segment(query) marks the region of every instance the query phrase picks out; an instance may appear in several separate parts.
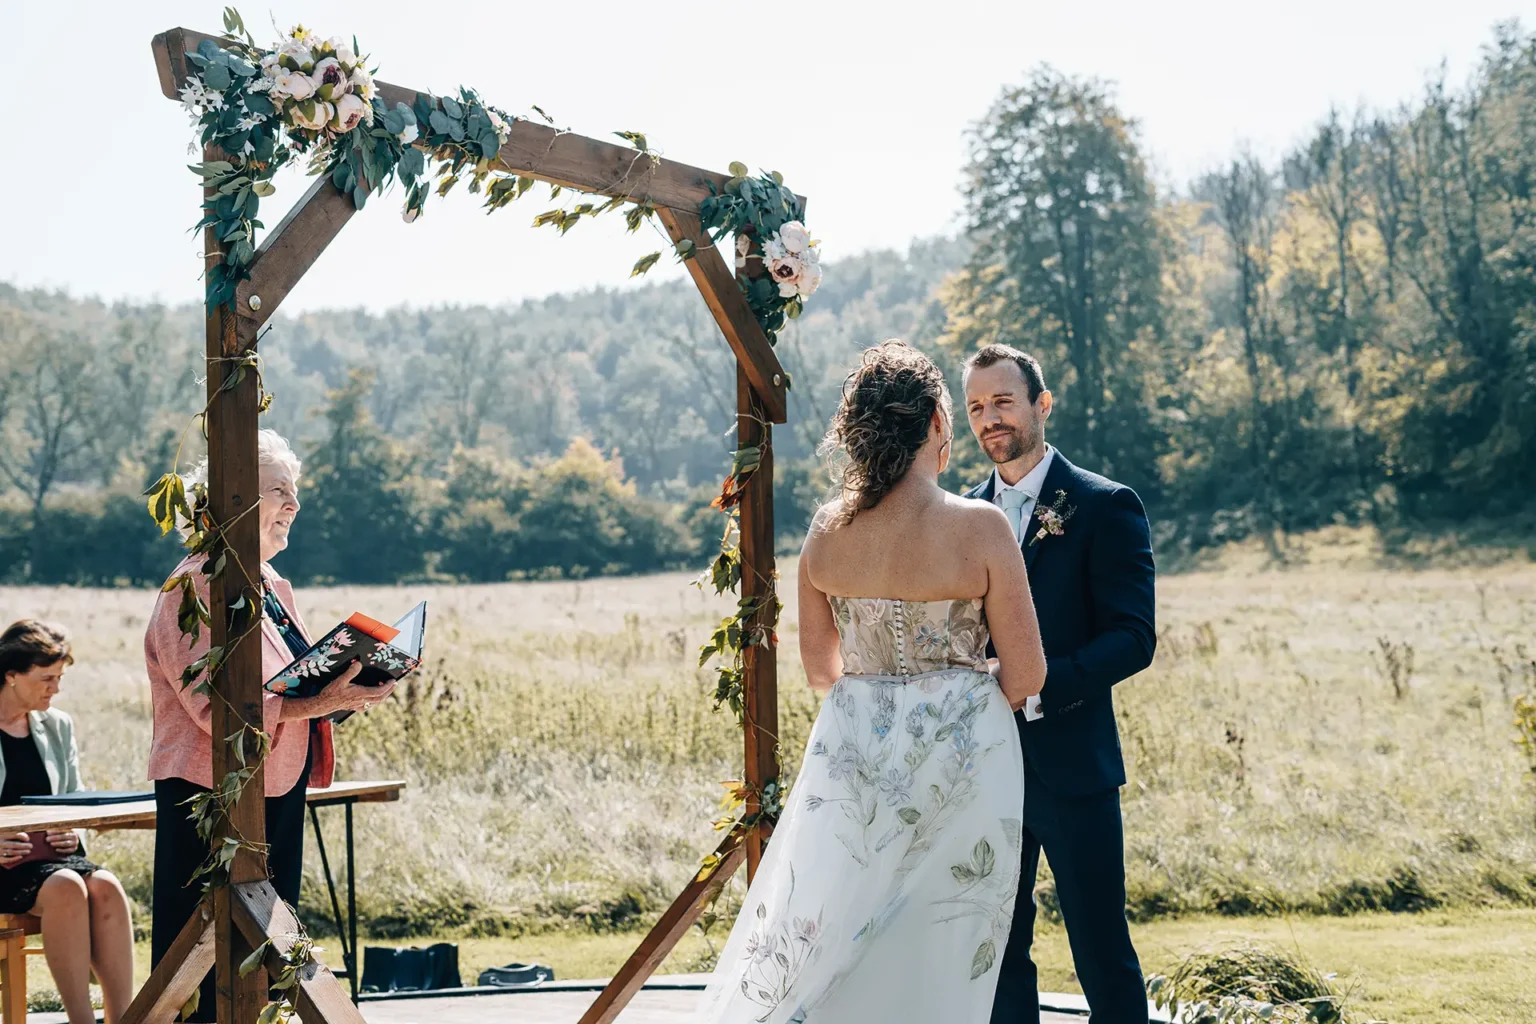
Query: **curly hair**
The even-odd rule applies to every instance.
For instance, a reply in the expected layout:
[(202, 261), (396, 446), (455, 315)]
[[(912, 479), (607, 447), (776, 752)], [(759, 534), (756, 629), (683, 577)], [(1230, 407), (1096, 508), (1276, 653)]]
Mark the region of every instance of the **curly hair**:
[(12, 624), (0, 636), (0, 687), (4, 686), (10, 674), (24, 674), (39, 666), (51, 666), (61, 661), (68, 665), (74, 661), (68, 634), (61, 627), (25, 618)]
[(866, 349), (857, 368), (845, 380), (840, 404), (818, 451), (834, 463), (834, 480), (840, 480), (843, 503), (834, 523), (850, 522), (858, 513), (875, 507), (905, 476), (928, 437), (932, 416), (938, 411), (946, 422), (952, 422), (951, 398), (943, 372), (929, 358), (899, 339), (891, 339)]

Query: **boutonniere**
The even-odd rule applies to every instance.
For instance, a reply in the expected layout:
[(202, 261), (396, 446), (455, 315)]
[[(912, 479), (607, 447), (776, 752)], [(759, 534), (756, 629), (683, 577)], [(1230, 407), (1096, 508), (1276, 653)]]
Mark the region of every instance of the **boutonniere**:
[(1065, 532), (1065, 524), (1076, 511), (1074, 506), (1067, 505), (1067, 493), (1063, 490), (1057, 490), (1055, 501), (1048, 507), (1037, 509), (1035, 515), (1041, 525), (1029, 542), (1033, 545), (1048, 535), (1061, 537)]

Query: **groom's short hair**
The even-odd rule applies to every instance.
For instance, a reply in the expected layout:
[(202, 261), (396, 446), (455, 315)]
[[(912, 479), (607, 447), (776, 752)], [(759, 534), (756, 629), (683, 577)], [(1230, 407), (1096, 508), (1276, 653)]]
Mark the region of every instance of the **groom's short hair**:
[(1013, 361), (1018, 367), (1027, 385), (1030, 403), (1037, 401), (1046, 388), (1042, 370), (1037, 359), (1029, 354), (1008, 345), (1000, 344), (988, 344), (969, 357), (965, 364), (965, 370), (967, 374), (974, 369), (985, 369), (1004, 361)]

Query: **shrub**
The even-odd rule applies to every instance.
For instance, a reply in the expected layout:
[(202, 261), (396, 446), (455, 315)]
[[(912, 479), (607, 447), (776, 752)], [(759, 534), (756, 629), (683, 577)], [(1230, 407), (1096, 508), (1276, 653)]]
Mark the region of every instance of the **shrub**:
[(1168, 1010), (1172, 1018), (1187, 1024), (1258, 1024), (1262, 1022), (1288, 1022), (1316, 1024), (1344, 1024), (1344, 997), (1335, 990), (1329, 978), (1279, 951), (1256, 946), (1243, 946), (1224, 951), (1197, 953), (1182, 961), (1169, 976), (1154, 975), (1147, 980), (1148, 994), (1160, 1009)]

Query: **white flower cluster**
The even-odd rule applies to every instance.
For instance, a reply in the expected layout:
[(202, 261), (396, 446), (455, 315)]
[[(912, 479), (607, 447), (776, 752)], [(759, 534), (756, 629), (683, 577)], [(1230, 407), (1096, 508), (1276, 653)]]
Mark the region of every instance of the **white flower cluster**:
[[(817, 241), (811, 239), (803, 223), (797, 220), (784, 223), (763, 245), (763, 257), (766, 261), (769, 274), (777, 285), (781, 298), (805, 298), (814, 293), (821, 283), (823, 275)], [(738, 235), (736, 264), (738, 268), (745, 266), (750, 246), (750, 238)]]
[(208, 111), (222, 109), (224, 105), (224, 97), (219, 91), (206, 87), (200, 78), (193, 76), (179, 91), (182, 104), (189, 114), (193, 126), (198, 126), (202, 118)]
[(486, 112), (499, 141), (504, 145), (511, 136), (511, 126), (495, 109), (487, 107)]
[(274, 52), (267, 54), (261, 61), (262, 76), (251, 87), (252, 91), (265, 91), (289, 126), (331, 137), (349, 132), (361, 123), (372, 123), (375, 83), (350, 46), (338, 36), (323, 40), (301, 26), (295, 28)]

